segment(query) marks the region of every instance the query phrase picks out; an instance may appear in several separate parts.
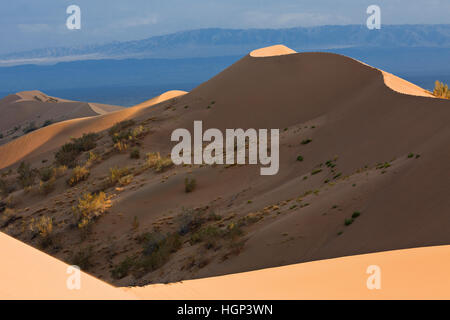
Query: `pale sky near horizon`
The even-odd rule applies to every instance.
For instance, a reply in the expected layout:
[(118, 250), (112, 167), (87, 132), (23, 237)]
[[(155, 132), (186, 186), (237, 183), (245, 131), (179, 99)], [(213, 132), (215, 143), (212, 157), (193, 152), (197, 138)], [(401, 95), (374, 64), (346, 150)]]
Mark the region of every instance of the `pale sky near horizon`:
[[(0, 7), (0, 53), (19, 51), (46, 47), (79, 45), (141, 39), (152, 36), (187, 30), (212, 27), (229, 28), (278, 28), (302, 26), (364, 24), (367, 18), (366, 10), (369, 5), (376, 4), (381, 6), (382, 24), (450, 24), (450, 0), (276, 0), (159, 0), (18, 0), (10, 1), (2, 0)], [(81, 8), (81, 30), (68, 30), (65, 25), (67, 17), (66, 8), (73, 3)]]

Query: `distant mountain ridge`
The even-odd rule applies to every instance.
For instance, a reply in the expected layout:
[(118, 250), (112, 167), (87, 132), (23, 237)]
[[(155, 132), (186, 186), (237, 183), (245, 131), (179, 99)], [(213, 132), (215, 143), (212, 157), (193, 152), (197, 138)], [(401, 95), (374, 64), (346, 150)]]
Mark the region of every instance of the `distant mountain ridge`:
[(301, 27), (282, 29), (225, 29), (215, 28), (184, 31), (140, 40), (74, 47), (62, 47), (48, 48), (0, 55), (0, 64), (14, 64), (56, 62), (69, 57), (74, 60), (117, 58), (175, 58), (220, 56), (244, 54), (257, 47), (281, 43), (297, 50), (342, 48), (351, 47), (427, 47), (450, 48), (450, 24), (444, 25), (383, 25), (381, 30), (370, 30), (364, 25)]

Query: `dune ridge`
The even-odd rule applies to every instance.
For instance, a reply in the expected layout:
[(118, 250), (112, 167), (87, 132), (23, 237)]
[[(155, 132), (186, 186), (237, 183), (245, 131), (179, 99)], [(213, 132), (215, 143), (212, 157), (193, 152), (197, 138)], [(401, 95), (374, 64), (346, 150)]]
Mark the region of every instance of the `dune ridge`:
[(118, 122), (129, 119), (135, 116), (144, 109), (167, 100), (168, 100), (187, 93), (183, 91), (169, 91), (161, 95), (136, 106), (112, 112), (107, 112), (99, 111), (99, 104), (91, 104), (91, 107), (95, 107), (99, 112), (103, 112), (103, 114), (75, 119), (59, 122), (32, 132), (24, 136), (18, 138), (5, 145), (0, 146), (0, 152), (4, 155), (0, 160), (0, 168), (7, 167), (28, 156), (36, 156), (49, 151), (54, 150), (66, 142), (72, 137), (80, 137), (83, 133), (94, 132), (99, 132), (107, 129)]
[[(447, 275), (450, 264), (450, 246), (442, 246), (392, 251), (331, 259), (203, 279), (191, 280), (168, 284), (156, 284), (143, 287), (115, 288), (83, 272), (81, 274), (81, 290), (67, 290), (68, 265), (42, 252), (0, 232), (0, 245), (2, 249), (2, 262), (0, 266), (0, 299), (7, 299), (152, 299), (175, 299), (184, 300), (205, 299), (244, 300), (263, 299), (419, 299), (449, 299), (450, 279)], [(369, 276), (366, 272), (368, 265), (378, 265), (381, 270), (381, 290), (369, 290), (366, 285)]]

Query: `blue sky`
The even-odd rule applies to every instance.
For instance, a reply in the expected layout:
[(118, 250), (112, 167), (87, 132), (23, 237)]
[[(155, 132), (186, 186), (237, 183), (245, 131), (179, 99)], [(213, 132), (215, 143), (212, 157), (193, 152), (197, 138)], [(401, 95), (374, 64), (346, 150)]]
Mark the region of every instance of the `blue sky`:
[[(366, 23), (366, 7), (372, 4), (380, 5), (382, 12), (382, 24), (450, 24), (450, 0), (276, 0), (154, 0), (14, 0), (0, 3), (0, 53), (55, 46), (68, 46), (138, 39), (185, 30), (211, 27), (234, 28), (277, 28), (303, 26), (356, 24)], [(67, 17), (66, 8), (73, 4), (80, 6), (82, 15), (82, 30), (68, 30), (65, 25)]]

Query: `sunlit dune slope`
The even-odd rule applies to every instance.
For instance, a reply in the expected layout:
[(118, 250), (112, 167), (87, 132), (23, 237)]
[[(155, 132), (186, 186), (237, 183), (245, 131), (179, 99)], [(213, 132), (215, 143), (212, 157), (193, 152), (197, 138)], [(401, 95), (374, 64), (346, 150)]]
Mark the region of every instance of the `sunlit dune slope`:
[[(286, 300), (293, 299), (450, 299), (450, 278), (447, 273), (450, 266), (450, 246), (442, 246), (392, 251), (338, 258), (318, 261), (210, 278), (185, 281), (179, 283), (151, 285), (144, 287), (137, 287), (125, 290), (145, 299), (205, 299), (246, 300), (259, 299), (263, 300), (280, 299)], [(373, 289), (373, 279), (369, 280), (372, 290), (367, 287), (368, 279), (374, 272), (367, 273), (369, 266), (378, 266), (380, 271), (380, 289)]]
[(43, 153), (54, 150), (71, 139), (71, 137), (80, 137), (83, 133), (94, 132), (98, 132), (107, 129), (118, 122), (135, 117), (144, 109), (150, 106), (175, 97), (186, 93), (182, 91), (169, 91), (142, 104), (117, 111), (89, 117), (74, 119), (57, 123), (30, 133), (0, 147), (0, 152), (3, 156), (0, 159), (0, 168), (8, 166), (26, 157), (33, 156), (37, 156)]
[(81, 286), (80, 290), (69, 290), (67, 286), (67, 280), (70, 275), (67, 272), (68, 265), (36, 249), (29, 246), (0, 232), (1, 261), (0, 266), (0, 299), (128, 299), (133, 298), (133, 296), (117, 289), (85, 273), (81, 273)]

